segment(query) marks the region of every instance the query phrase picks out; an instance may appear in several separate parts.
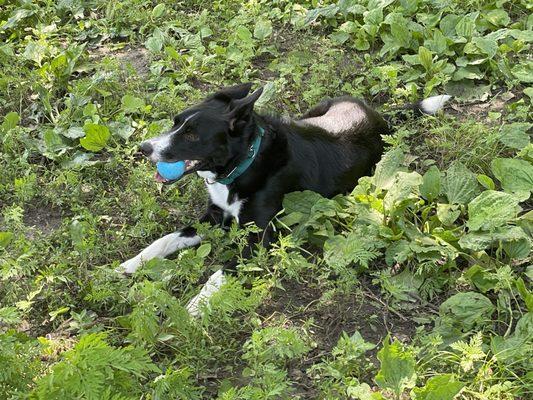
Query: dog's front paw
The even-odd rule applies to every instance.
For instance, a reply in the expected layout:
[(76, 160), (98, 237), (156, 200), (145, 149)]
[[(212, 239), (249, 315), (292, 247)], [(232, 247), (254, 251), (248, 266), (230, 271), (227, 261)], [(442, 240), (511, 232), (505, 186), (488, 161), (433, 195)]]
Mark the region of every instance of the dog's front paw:
[(187, 310), (191, 316), (196, 317), (200, 315), (201, 306), (207, 302), (211, 298), (213, 294), (217, 292), (226, 281), (221, 269), (213, 274), (202, 288), (199, 294), (193, 297), (186, 307)]
[(142, 264), (142, 259), (139, 257), (134, 257), (122, 263), (119, 267), (114, 270), (117, 272), (127, 274), (131, 274), (135, 272)]

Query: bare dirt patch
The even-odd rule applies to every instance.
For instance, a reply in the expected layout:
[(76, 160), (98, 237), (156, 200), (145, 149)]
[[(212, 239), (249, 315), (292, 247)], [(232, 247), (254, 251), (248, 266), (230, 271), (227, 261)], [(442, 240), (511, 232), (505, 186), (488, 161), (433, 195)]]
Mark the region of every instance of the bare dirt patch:
[[(333, 298), (326, 301), (321, 300), (322, 295), (321, 291), (306, 284), (292, 281), (284, 283), (284, 290), (279, 289), (275, 291), (272, 297), (259, 309), (259, 314), (263, 316), (265, 326), (272, 320), (286, 319), (293, 326), (302, 326), (306, 321), (313, 320), (309, 331), (317, 345), (301, 363), (296, 363), (289, 368), (289, 375), (296, 386), (296, 393), (306, 399), (314, 399), (319, 395), (312, 381), (306, 372), (310, 366), (319, 362), (321, 358), (329, 354), (341, 336), (344, 331), (351, 336), (355, 331), (359, 331), (362, 337), (367, 341), (379, 345), (389, 332), (393, 337), (407, 343), (414, 335), (416, 325), (411, 318), (420, 310), (398, 312), (389, 308), (380, 295), (378, 288), (373, 286), (368, 282), (363, 282), (362, 289), (348, 295), (337, 295)], [(373, 364), (380, 366), (376, 356), (378, 346), (375, 350), (370, 351), (367, 355)]]
[(32, 204), (25, 209), (23, 223), (29, 228), (28, 235), (31, 240), (38, 232), (45, 235), (50, 235), (61, 226), (63, 215), (61, 210), (50, 205), (44, 204)]
[(109, 57), (117, 59), (122, 64), (125, 66), (130, 65), (136, 71), (139, 76), (145, 76), (149, 74), (150, 56), (148, 50), (143, 47), (126, 47), (122, 49), (115, 49), (111, 47), (101, 46), (91, 50), (91, 58), (97, 61), (105, 57)]

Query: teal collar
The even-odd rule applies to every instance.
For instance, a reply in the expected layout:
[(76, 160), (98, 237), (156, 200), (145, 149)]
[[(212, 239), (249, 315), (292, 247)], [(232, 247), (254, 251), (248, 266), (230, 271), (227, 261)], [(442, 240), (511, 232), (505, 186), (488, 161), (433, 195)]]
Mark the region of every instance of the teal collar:
[(235, 168), (224, 177), (220, 179), (216, 179), (216, 182), (221, 184), (228, 185), (232, 183), (248, 169), (253, 162), (258, 153), (261, 143), (263, 137), (265, 132), (264, 128), (258, 125), (258, 133), (256, 137), (253, 141), (249, 148), (248, 154), (246, 158), (239, 163)]

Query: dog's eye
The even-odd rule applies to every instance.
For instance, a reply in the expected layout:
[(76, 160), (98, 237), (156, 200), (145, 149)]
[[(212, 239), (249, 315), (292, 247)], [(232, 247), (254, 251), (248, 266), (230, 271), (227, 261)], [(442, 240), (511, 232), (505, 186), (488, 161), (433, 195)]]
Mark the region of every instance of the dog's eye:
[(199, 136), (197, 135), (193, 132), (189, 130), (183, 134), (183, 138), (187, 141), (191, 142), (195, 142), (199, 141)]

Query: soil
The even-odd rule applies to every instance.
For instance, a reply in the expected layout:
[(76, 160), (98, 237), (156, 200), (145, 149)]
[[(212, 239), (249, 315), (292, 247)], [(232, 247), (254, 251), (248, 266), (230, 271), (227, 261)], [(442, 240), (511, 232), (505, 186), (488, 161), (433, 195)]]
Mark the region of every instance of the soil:
[(61, 226), (63, 215), (63, 211), (48, 204), (31, 204), (25, 209), (23, 222), (29, 229), (28, 235), (31, 240), (38, 232), (45, 235), (50, 235)]
[(131, 47), (127, 46), (122, 49), (118, 50), (105, 46), (101, 46), (91, 50), (91, 57), (95, 60), (99, 60), (105, 57), (111, 57), (116, 59), (121, 62), (124, 66), (131, 65), (140, 77), (147, 76), (149, 72), (149, 61), (150, 56), (148, 50), (143, 47)]
[[(313, 383), (305, 371), (312, 365), (316, 364), (323, 356), (330, 354), (344, 331), (350, 336), (357, 330), (366, 341), (376, 344), (380, 344), (389, 332), (392, 337), (407, 343), (416, 331), (409, 311), (402, 310), (401, 314), (388, 308), (385, 302), (381, 300), (379, 290), (368, 282), (363, 282), (362, 290), (358, 290), (352, 295), (337, 296), (329, 301), (321, 301), (321, 291), (306, 284), (293, 281), (284, 284), (284, 290), (280, 289), (276, 290), (270, 300), (264, 303), (258, 312), (264, 319), (264, 324), (271, 320), (285, 319), (295, 326), (300, 326), (311, 319), (313, 323), (309, 329), (316, 346), (301, 363), (289, 366), (289, 376), (295, 384), (295, 394), (305, 399), (315, 399), (319, 395)], [(377, 349), (369, 351), (366, 355), (374, 365), (379, 365), (376, 355)], [(369, 378), (368, 382), (372, 387), (373, 383)]]

